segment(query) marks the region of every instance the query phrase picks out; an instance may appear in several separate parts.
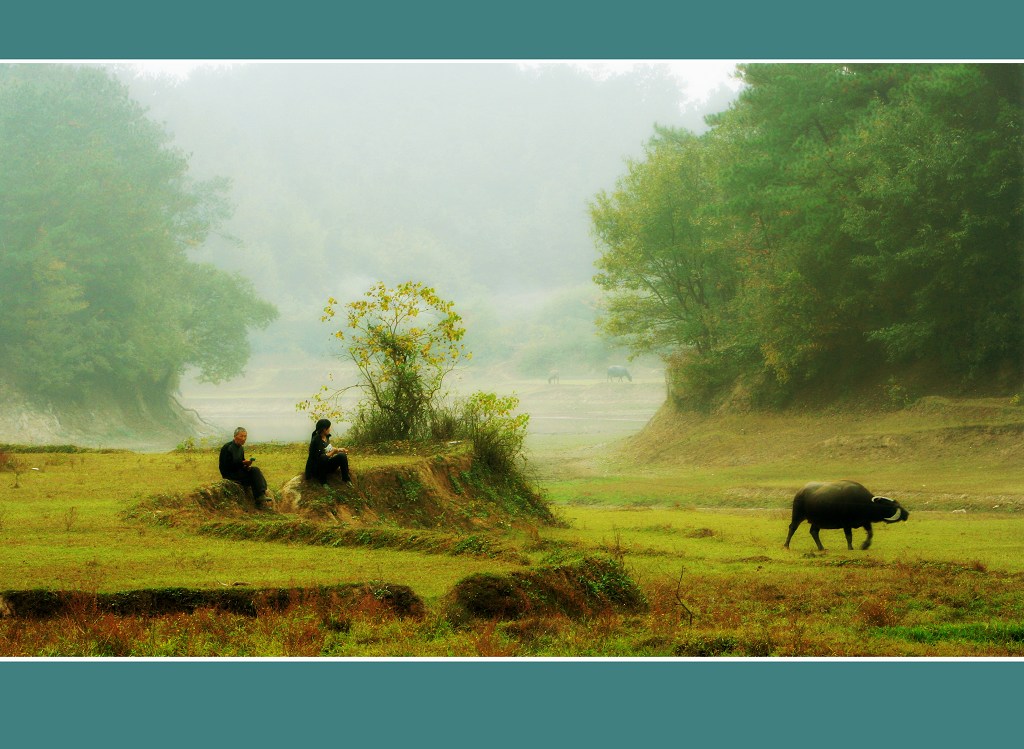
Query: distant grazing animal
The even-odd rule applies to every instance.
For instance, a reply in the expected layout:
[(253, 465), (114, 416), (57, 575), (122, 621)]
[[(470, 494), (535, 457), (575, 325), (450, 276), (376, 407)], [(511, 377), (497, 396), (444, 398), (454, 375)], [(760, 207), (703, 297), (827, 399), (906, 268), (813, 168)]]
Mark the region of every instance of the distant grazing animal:
[(626, 367), (622, 366), (614, 365), (607, 368), (607, 379), (609, 382), (615, 380), (621, 382), (623, 378), (625, 378), (632, 383), (632, 379)]
[(559, 374), (558, 370), (553, 370), (549, 373), (547, 383), (550, 384), (559, 384)]
[(869, 549), (873, 537), (872, 526), (874, 522), (894, 523), (908, 520), (909, 513), (896, 501), (886, 497), (875, 496), (861, 484), (851, 481), (807, 483), (793, 498), (792, 520), (784, 547), (789, 548), (790, 541), (801, 522), (806, 519), (810, 524), (810, 533), (820, 551), (824, 549), (819, 538), (820, 529), (843, 529), (849, 549), (853, 550), (852, 539), (852, 528), (863, 527), (868, 535), (860, 549)]

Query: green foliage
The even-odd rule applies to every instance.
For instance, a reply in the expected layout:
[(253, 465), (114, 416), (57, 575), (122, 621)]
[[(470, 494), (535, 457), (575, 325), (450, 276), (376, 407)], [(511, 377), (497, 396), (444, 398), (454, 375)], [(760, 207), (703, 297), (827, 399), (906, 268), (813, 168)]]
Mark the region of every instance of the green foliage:
[(490, 503), (512, 519), (538, 520), (547, 524), (558, 525), (561, 521), (556, 518), (546, 500), (526, 478), (520, 469), (510, 473), (496, 473), (482, 464), (474, 464), (471, 470), (461, 473), (455, 481), (463, 487), (460, 491), (465, 491), (465, 487), (471, 488), (475, 494), (483, 497)]
[[(420, 439), (427, 435), (431, 407), (440, 397), (444, 379), (460, 361), (471, 358), (461, 341), (466, 331), (452, 303), (439, 297), (433, 288), (411, 280), (391, 289), (379, 282), (364, 294), (366, 298), (346, 304), (346, 328), (334, 334), (338, 341), (348, 341), (346, 352), (360, 374), (357, 386), (365, 394), (353, 418), (349, 434), (353, 442), (367, 444), (390, 440)], [(309, 399), (298, 404), (299, 410), (306, 410), (316, 417), (341, 415), (335, 399), (348, 388), (333, 391), (326, 385)], [(321, 319), (326, 323), (337, 315), (337, 300), (330, 298)]]
[[(364, 294), (368, 298), (347, 304), (347, 329), (335, 333), (336, 339), (349, 342), (347, 353), (360, 374), (357, 386), (365, 395), (351, 416), (348, 437), (355, 444), (369, 445), (399, 440), (467, 440), (473, 443), (475, 457), (496, 474), (518, 475), (530, 415), (516, 412), (518, 397), (479, 392), (453, 403), (444, 400), (443, 381), (459, 362), (472, 357), (461, 342), (466, 332), (452, 302), (441, 299), (432, 288), (410, 281), (391, 289), (380, 282)], [(348, 388), (333, 390), (326, 386), (296, 407), (317, 417), (341, 415), (336, 398)], [(331, 298), (324, 310), (323, 321), (331, 321), (337, 315), (337, 301)]]
[(720, 318), (735, 289), (735, 264), (718, 209), (720, 204), (715, 177), (715, 157), (709, 141), (684, 131), (660, 129), (646, 147), (646, 160), (632, 163), (613, 194), (600, 193), (590, 208), (594, 232), (604, 250), (596, 264), (600, 272), (594, 279), (608, 295), (601, 327), (608, 335), (623, 339), (634, 353), (669, 350), (690, 345), (703, 352), (711, 349), (716, 342)]
[(67, 65), (5, 65), (0, 68), (0, 195), (0, 230), (4, 255), (0, 278), (6, 313), (0, 321), (0, 356), (5, 362), (5, 379), (41, 400), (87, 399), (100, 393), (124, 402), (137, 399), (159, 405), (170, 400), (186, 367), (197, 367), (203, 380), (219, 381), (239, 374), (248, 357), (247, 329), (263, 327), (277, 315), (273, 306), (256, 298), (251, 285), (242, 278), (190, 260), (189, 255), (229, 213), (224, 180), (197, 182), (189, 177), (187, 157), (169, 144), (170, 138), (127, 93), (125, 88), (99, 69)]
[(834, 397), (846, 389), (877, 385), (912, 368), (922, 386), (948, 393), (993, 385), (1005, 392), (1019, 385), (1024, 349), (1024, 169), (1024, 66), (980, 64), (752, 64), (739, 67), (747, 87), (731, 109), (708, 119), (713, 129), (699, 138), (659, 130), (643, 162), (631, 165), (614, 196), (599, 195), (592, 211), (595, 232), (605, 247), (597, 281), (608, 293), (605, 333), (624, 337), (635, 351), (660, 349), (671, 358), (681, 399), (712, 404), (741, 395), (751, 404), (778, 405), (809, 389)]
[(0, 451), (15, 453), (53, 453), (64, 454), (87, 453), (115, 453), (119, 452), (126, 453), (129, 451), (117, 449), (80, 447), (75, 445), (26, 445), (3, 443), (0, 446)]
[(208, 437), (197, 439), (192, 436), (188, 436), (176, 445), (174, 451), (183, 457), (187, 462), (191, 462), (195, 461), (197, 457), (211, 450), (213, 446), (214, 440)]
[(910, 394), (905, 386), (895, 377), (890, 377), (887, 381), (884, 389), (886, 399), (890, 405), (896, 408), (905, 408), (911, 405), (914, 399)]
[(455, 428), (455, 437), (472, 441), (475, 458), (495, 473), (514, 475), (520, 471), (524, 444), (527, 434), (529, 414), (515, 412), (519, 404), (518, 398), (513, 395), (502, 397), (492, 393), (476, 392), (462, 402)]

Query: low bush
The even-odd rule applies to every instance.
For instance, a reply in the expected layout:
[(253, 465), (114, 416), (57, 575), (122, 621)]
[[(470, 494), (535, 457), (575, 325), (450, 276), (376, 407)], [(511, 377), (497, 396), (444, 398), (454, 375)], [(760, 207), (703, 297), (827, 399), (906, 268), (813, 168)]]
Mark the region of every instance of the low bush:
[(558, 615), (574, 618), (593, 616), (612, 611), (636, 612), (648, 609), (645, 596), (620, 563), (611, 559), (593, 556), (584, 556), (572, 562), (504, 575), (481, 573), (471, 575), (459, 581), (449, 595), (446, 604), (446, 616), (454, 625), (463, 625), (473, 620), (515, 620), (525, 616), (543, 616)]
[(455, 425), (456, 437), (472, 441), (475, 458), (496, 473), (515, 475), (521, 471), (523, 447), (527, 434), (529, 415), (514, 413), (520, 402), (515, 396), (500, 397), (492, 393), (477, 392), (463, 402)]

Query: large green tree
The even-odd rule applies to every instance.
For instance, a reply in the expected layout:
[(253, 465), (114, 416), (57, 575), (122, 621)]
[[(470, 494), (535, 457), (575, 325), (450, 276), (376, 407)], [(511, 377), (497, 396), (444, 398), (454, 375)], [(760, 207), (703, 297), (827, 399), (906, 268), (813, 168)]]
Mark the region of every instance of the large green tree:
[(737, 319), (740, 342), (757, 348), (764, 366), (784, 391), (804, 385), (856, 382), (872, 372), (900, 372), (907, 366), (930, 372), (931, 387), (973, 386), (1007, 371), (1019, 373), (1022, 351), (1021, 269), (1024, 258), (1021, 66), (984, 65), (757, 65), (741, 67), (748, 88), (731, 110), (711, 121), (740, 146), (722, 184), (731, 212), (754, 232)]
[(69, 65), (28, 64), (0, 66), (0, 289), (5, 311), (0, 320), (0, 378), (38, 399), (55, 403), (82, 402), (99, 395), (166, 406), (186, 369), (195, 366), (204, 380), (219, 381), (239, 374), (249, 356), (248, 329), (265, 326), (277, 315), (274, 306), (257, 298), (250, 283), (240, 275), (226, 273), (192, 259), (211, 231), (229, 215), (225, 181), (196, 182), (190, 177), (187, 157), (171, 145), (169, 136), (127, 93), (125, 87), (99, 68)]
[[(739, 67), (747, 88), (728, 111), (709, 118), (709, 134), (670, 143), (661, 131), (642, 162), (631, 165), (614, 196), (599, 195), (591, 216), (602, 247), (597, 280), (609, 293), (607, 330), (638, 346), (675, 343), (689, 350), (672, 358), (682, 388), (704, 400), (742, 393), (762, 403), (783, 403), (807, 388), (820, 394), (857, 393), (895, 377), (937, 392), (1019, 387), (1024, 373), (1024, 66), (967, 64), (752, 64)], [(712, 288), (718, 297), (693, 293)]]
[(599, 322), (606, 333), (625, 342), (634, 354), (653, 352), (664, 354), (690, 345), (705, 354), (715, 346), (724, 309), (734, 293), (736, 264), (728, 224), (722, 221), (714, 150), (701, 138), (686, 131), (661, 128), (646, 146), (645, 159), (628, 162), (628, 173), (620, 179), (615, 192), (598, 194), (590, 207), (594, 233), (601, 249), (595, 281), (606, 293), (605, 313)]
[(858, 199), (845, 210), (843, 230), (868, 248), (851, 262), (866, 273), (876, 312), (866, 332), (869, 339), (882, 344), (887, 358), (895, 363), (924, 361), (962, 382), (973, 382), (1018, 369), (1022, 362), (1024, 266), (1024, 65), (930, 65), (916, 68), (890, 92), (887, 102), (875, 98), (864, 113), (859, 161), (862, 170)]

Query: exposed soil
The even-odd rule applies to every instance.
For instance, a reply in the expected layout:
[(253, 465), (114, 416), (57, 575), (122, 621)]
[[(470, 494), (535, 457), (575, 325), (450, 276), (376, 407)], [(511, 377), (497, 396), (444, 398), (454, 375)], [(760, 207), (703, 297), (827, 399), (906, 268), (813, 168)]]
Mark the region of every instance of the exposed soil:
[(88, 403), (66, 404), (42, 404), (34, 402), (12, 387), (0, 382), (0, 443), (27, 445), (73, 445), (92, 448), (123, 448), (142, 452), (166, 449), (190, 435), (207, 435), (213, 433), (213, 427), (201, 418), (198, 413), (172, 398), (148, 401), (139, 396), (132, 400), (120, 400), (115, 394), (104, 397), (94, 396)]
[(676, 464), (737, 466), (819, 458), (892, 459), (909, 460), (959, 457), (977, 452), (1003, 459), (1021, 453), (1024, 430), (1024, 409), (996, 399), (961, 401), (927, 397), (904, 411), (819, 413), (793, 412), (776, 414), (708, 415), (679, 411), (664, 405), (642, 431), (624, 442), (622, 455), (642, 465)]
[(398, 617), (422, 618), (425, 610), (423, 602), (408, 586), (385, 583), (350, 583), (340, 585), (305, 588), (255, 588), (241, 586), (210, 590), (181, 588), (143, 589), (109, 593), (92, 593), (80, 591), (26, 590), (0, 592), (0, 617), (46, 619), (61, 616), (108, 614), (119, 616), (159, 616), (171, 614), (191, 614), (200, 609), (210, 609), (255, 617), (260, 611), (281, 611), (297, 605), (310, 605), (333, 614), (376, 608)]

